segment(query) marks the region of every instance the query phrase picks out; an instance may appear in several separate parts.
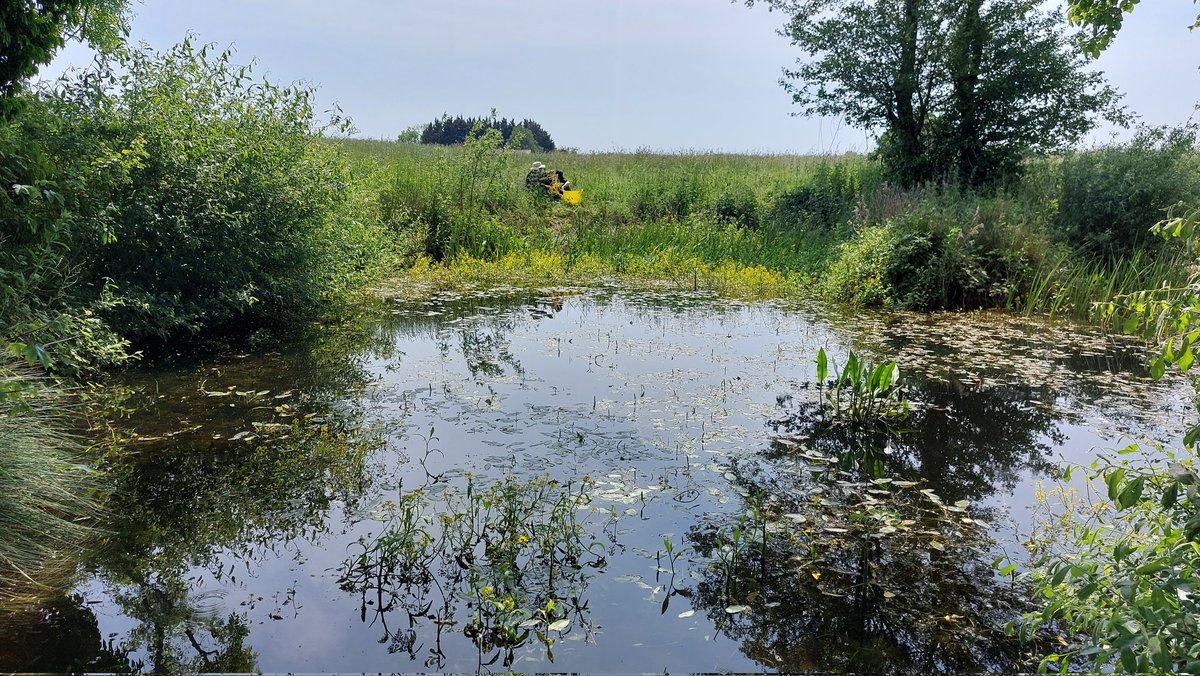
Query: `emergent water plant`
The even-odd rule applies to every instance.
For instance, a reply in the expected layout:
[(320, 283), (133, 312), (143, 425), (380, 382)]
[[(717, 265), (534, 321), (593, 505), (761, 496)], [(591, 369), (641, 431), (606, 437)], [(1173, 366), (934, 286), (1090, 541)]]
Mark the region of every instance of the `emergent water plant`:
[[(577, 624), (587, 629), (587, 602), (583, 598), (589, 579), (588, 569), (601, 569), (606, 565), (607, 548), (588, 525), (593, 514), (611, 520), (609, 513), (590, 509), (590, 480), (561, 482), (544, 476), (527, 480), (510, 479), (482, 486), (468, 475), (465, 487), (443, 489), (436, 495), (425, 489), (412, 490), (378, 510), (388, 527), (378, 537), (358, 540), (359, 552), (342, 563), (340, 587), (360, 595), (364, 622), (370, 610), (394, 648), (416, 656), (415, 624), (432, 617), (438, 638), (425, 663), (432, 668), (445, 666), (440, 646), (443, 628), (454, 625), (458, 615), (466, 616), (462, 632), (477, 645), (481, 667), (501, 661), (506, 668), (514, 663), (517, 650), (536, 638), (553, 661), (553, 637)], [(401, 631), (388, 628), (388, 618), (401, 613), (408, 615)]]
[(832, 364), (833, 376), (832, 383), (828, 378), (831, 365), (825, 350), (821, 347), (816, 358), (818, 384), (822, 391), (823, 409), (828, 417), (834, 420), (861, 425), (887, 425), (907, 416), (911, 405), (904, 395), (899, 366), (893, 361), (874, 363), (851, 351), (843, 368), (839, 370), (836, 363)]

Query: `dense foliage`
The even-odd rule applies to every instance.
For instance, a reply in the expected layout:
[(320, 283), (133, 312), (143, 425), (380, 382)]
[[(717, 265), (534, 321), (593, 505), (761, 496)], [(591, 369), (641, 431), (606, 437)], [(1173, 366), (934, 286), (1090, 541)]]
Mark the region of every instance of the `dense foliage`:
[(161, 55), (145, 48), (103, 61), (98, 68), (39, 96), (26, 96), (20, 112), (0, 127), (3, 189), (0, 198), (0, 299), (3, 339), (21, 353), (68, 370), (87, 368), (119, 359), (126, 340), (141, 341), (228, 327), (233, 323), (277, 322), (317, 308), (349, 291), (387, 260), (388, 246), (369, 208), (351, 188), (349, 170), (321, 137), (313, 113), (310, 90), (255, 81), (249, 69), (235, 65), (229, 52), (215, 54), (187, 42)]
[(11, 103), (10, 97), (17, 89), (23, 80), (35, 74), (39, 66), (47, 64), (69, 36), (81, 39), (102, 51), (110, 51), (119, 45), (128, 28), (124, 14), (129, 0), (14, 0), (0, 5), (0, 113), (4, 113), (4, 106)]
[(494, 128), (500, 131), (503, 140), (509, 147), (539, 151), (554, 151), (556, 146), (552, 138), (540, 124), (533, 120), (526, 119), (519, 122), (505, 118), (497, 119), (493, 116), (486, 118), (465, 118), (458, 116), (452, 118), (448, 115), (444, 115), (425, 126), (420, 133), (420, 142), (424, 144), (437, 145), (459, 145), (464, 143), (480, 125), (485, 129)]

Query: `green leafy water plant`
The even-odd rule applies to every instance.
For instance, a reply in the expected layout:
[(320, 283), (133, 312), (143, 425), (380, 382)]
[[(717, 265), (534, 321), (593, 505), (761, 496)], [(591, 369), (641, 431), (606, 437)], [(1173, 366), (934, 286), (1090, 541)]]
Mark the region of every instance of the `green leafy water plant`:
[[(830, 418), (854, 424), (887, 425), (907, 417), (911, 403), (905, 398), (899, 366), (893, 361), (873, 363), (851, 350), (844, 366), (840, 370), (836, 363), (831, 363), (825, 350), (821, 347), (816, 360), (818, 384), (821, 388), (824, 410)], [(829, 379), (831, 366), (833, 378)]]

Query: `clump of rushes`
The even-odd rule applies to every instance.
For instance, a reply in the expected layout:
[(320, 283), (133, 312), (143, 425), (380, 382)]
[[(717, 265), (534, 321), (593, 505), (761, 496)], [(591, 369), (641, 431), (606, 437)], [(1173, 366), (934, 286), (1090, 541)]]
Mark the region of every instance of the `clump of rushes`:
[(92, 473), (76, 461), (74, 440), (56, 429), (60, 414), (43, 394), (32, 390), (24, 376), (13, 369), (0, 365), (0, 613), (12, 611), (29, 605), (68, 586), (77, 567), (77, 553), (95, 532), (88, 524), (98, 510), (91, 496), (94, 489)]

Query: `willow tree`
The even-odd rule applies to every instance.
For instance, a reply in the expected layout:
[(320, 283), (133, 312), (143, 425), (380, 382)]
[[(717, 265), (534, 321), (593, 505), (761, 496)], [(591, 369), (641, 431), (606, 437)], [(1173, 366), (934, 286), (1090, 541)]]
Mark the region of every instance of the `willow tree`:
[(879, 134), (879, 153), (896, 180), (907, 187), (932, 180), (953, 179), (970, 186), (993, 182), (1018, 170), (1021, 157), (1030, 152), (1052, 150), (1074, 143), (1094, 127), (1101, 115), (1120, 120), (1116, 91), (1105, 84), (1102, 74), (1087, 70), (1087, 58), (1074, 48), (1057, 17), (1030, 0), (746, 0), (746, 5), (765, 4), (790, 16), (782, 31), (805, 54), (781, 81), (803, 114), (840, 116), (852, 125)]

